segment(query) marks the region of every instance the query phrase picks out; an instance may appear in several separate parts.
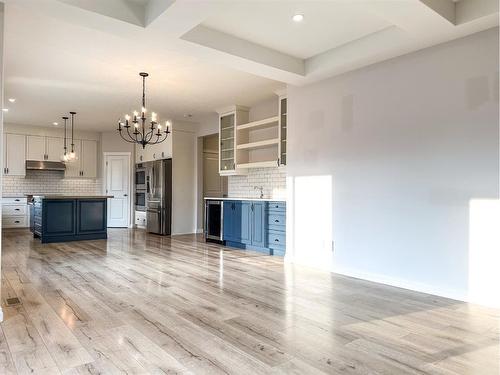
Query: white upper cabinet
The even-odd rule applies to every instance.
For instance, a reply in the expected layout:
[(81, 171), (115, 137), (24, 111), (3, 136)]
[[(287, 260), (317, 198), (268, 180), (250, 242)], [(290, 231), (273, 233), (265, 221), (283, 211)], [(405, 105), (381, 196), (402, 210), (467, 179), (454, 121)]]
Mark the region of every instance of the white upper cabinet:
[(247, 122), (249, 117), (248, 108), (239, 106), (235, 106), (224, 110), (219, 110), (219, 175), (231, 175), (246, 174), (248, 170), (238, 167), (236, 146), (238, 142), (238, 135), (236, 130), (238, 126)]
[(4, 152), (3, 156), (4, 160), (4, 174), (8, 175), (19, 176), (25, 176), (26, 146), (26, 136), (18, 134), (10, 134), (6, 133), (4, 139)]
[[(77, 158), (75, 161), (66, 163), (66, 167), (65, 176), (68, 177), (81, 177), (81, 141), (79, 140), (74, 140), (74, 150)], [(68, 144), (68, 154), (71, 150), (71, 146), (72, 145)]]
[[(74, 140), (74, 148), (77, 158), (75, 161), (66, 163), (66, 168), (65, 177), (97, 178), (97, 154), (98, 152), (97, 141), (93, 140)], [(71, 146), (69, 146), (68, 151), (70, 151)]]
[(136, 144), (135, 143), (136, 159), (136, 163), (141, 163), (146, 161), (145, 154), (145, 149), (143, 149), (142, 145)]
[(41, 161), (46, 160), (46, 137), (42, 136), (36, 136), (28, 135), (27, 138), (27, 152), (26, 159), (29, 160)]
[(43, 161), (52, 161), (54, 162), (61, 161), (61, 157), (64, 151), (64, 139), (60, 137), (49, 137), (43, 136), (27, 135), (27, 153), (26, 160)]
[(82, 177), (91, 178), (97, 178), (97, 141), (91, 140), (82, 140), (81, 167)]
[(61, 156), (63, 155), (64, 151), (64, 140), (63, 138), (55, 137), (46, 137), (46, 159), (44, 160), (51, 161), (55, 161), (53, 162), (61, 161)]
[(160, 143), (152, 145), (149, 144), (143, 149), (142, 145), (138, 144), (135, 145), (135, 160), (136, 164), (156, 160), (166, 159), (172, 157), (172, 146), (173, 132), (168, 135), (166, 140)]

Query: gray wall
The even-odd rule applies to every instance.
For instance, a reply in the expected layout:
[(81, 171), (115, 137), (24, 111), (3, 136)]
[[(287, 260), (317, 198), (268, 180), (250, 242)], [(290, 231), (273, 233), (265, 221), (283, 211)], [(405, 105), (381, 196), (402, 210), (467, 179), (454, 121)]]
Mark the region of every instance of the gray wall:
[[(368, 67), (305, 87), (288, 87), (289, 119), (287, 182), (288, 196), (288, 260), (363, 278), (472, 301), (470, 285), (488, 277), (498, 279), (498, 270), (489, 275), (477, 267), (472, 275), (471, 261), (481, 253), (482, 260), (500, 260), (499, 256), (471, 244), (470, 228), (484, 218), (470, 216), (474, 200), (483, 200), (490, 211), (498, 209), (499, 187), (498, 66), (498, 32), (497, 28)], [(483, 298), (492, 302), (490, 295)]]

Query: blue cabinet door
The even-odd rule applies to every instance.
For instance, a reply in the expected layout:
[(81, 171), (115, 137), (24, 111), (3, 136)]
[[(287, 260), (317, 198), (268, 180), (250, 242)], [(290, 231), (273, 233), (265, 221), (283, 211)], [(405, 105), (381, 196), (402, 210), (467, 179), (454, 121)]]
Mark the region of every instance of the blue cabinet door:
[(261, 202), (253, 202), (252, 205), (252, 237), (251, 235), (252, 241), (252, 245), (259, 247), (265, 247), (265, 203)]
[(236, 209), (238, 213), (240, 218), (238, 228), (239, 242), (248, 245), (252, 244), (252, 234), (251, 230), (252, 226), (252, 203), (248, 201), (244, 201), (236, 203)]
[(235, 241), (235, 235), (234, 231), (235, 225), (235, 216), (234, 203), (229, 201), (224, 202), (223, 215), (223, 240), (230, 241)]

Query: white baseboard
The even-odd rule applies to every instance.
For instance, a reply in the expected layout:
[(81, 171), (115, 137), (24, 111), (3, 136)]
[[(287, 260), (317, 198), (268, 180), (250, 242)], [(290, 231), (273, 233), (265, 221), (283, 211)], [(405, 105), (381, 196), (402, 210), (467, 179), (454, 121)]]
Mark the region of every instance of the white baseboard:
[(461, 291), (452, 289), (446, 289), (423, 283), (420, 283), (407, 280), (389, 277), (382, 275), (364, 272), (341, 267), (334, 267), (333, 273), (378, 283), (419, 292), (456, 300), (465, 302), (469, 302), (467, 294)]
[[(333, 270), (326, 270), (337, 274), (360, 279), (368, 281), (405, 289), (451, 299), (463, 302), (472, 303), (492, 308), (500, 308), (498, 301), (492, 300), (493, 301), (477, 300), (470, 296), (467, 291), (438, 287), (428, 284), (390, 277), (383, 275), (356, 270), (349, 268), (334, 266)], [(296, 261), (293, 256), (285, 256), (285, 263), (293, 263), (298, 265), (302, 265), (301, 263)], [(303, 264), (303, 266), (323, 270), (325, 268), (315, 267), (309, 264)]]

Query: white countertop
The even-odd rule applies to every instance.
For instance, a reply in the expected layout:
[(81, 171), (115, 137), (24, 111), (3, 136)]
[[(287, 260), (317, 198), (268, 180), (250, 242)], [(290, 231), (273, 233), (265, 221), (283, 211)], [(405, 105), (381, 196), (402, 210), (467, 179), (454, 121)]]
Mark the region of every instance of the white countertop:
[(284, 202), (287, 200), (283, 198), (253, 198), (233, 197), (206, 197), (203, 199), (208, 200), (231, 200), (258, 201), (267, 201)]

